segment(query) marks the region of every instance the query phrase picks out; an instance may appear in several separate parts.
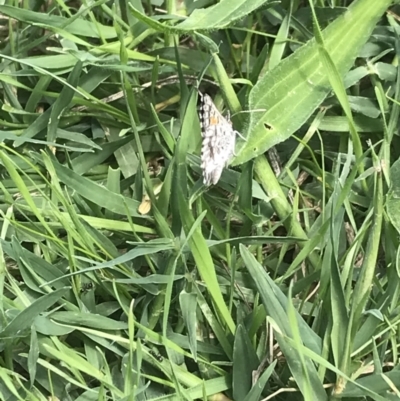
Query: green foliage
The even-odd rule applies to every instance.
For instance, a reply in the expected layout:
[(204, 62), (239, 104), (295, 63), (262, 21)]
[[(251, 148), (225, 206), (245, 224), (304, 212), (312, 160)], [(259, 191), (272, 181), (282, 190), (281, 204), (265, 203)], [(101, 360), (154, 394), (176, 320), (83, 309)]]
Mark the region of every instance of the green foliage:
[[(334, 69), (327, 69), (325, 59), (319, 52), (321, 45), (318, 40), (311, 40), (261, 78), (250, 92), (249, 99), (249, 110), (265, 108), (265, 113), (251, 113), (247, 130), (247, 142), (243, 143), (234, 164), (240, 164), (263, 153), (268, 149), (287, 138), (303, 125), (332, 89), (338, 94), (337, 89), (334, 85), (343, 74), (348, 71), (361, 48), (370, 35), (376, 22), (391, 3), (390, 0), (377, 2), (373, 0), (355, 1), (349, 10), (327, 27), (323, 33), (326, 52), (333, 61), (338, 73), (334, 75)], [(344, 96), (338, 96), (339, 100)]]
[[(0, 400), (205, 400), (214, 401), (307, 400), (397, 400), (400, 386), (398, 354), (400, 268), (399, 143), (398, 130), (400, 87), (399, 7), (390, 0), (285, 1), (247, 0), (196, 1), (66, 2), (32, 2), (0, 4)], [(236, 156), (215, 187), (203, 187), (200, 162), (201, 135), (197, 109), (198, 91), (209, 93), (223, 112), (231, 111), (233, 124), (247, 139), (237, 141)], [(275, 145), (285, 168), (277, 176), (265, 153)]]

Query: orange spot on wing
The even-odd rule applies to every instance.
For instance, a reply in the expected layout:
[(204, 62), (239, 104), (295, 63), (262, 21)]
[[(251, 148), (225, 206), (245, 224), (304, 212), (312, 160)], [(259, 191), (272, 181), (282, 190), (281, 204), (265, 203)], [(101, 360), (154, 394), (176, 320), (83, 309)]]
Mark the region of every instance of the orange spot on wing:
[(219, 122), (218, 118), (216, 117), (211, 117), (210, 120), (210, 125), (217, 125)]

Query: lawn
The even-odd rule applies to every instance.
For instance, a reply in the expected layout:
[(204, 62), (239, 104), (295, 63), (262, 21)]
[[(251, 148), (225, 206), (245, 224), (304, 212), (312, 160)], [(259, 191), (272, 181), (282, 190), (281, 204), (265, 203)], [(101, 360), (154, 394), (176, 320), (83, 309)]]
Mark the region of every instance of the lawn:
[(208, 400), (213, 401), (379, 401), (400, 399), (400, 124), (400, 6), (396, 0), (213, 0), (29, 1), (2, 1), (0, 10), (0, 401), (134, 401)]

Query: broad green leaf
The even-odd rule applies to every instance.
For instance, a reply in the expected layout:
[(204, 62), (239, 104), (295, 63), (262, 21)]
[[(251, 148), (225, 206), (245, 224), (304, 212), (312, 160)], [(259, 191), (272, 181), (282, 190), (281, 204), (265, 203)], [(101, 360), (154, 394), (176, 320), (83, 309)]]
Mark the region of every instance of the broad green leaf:
[(356, 112), (360, 113), (366, 116), (374, 119), (378, 118), (381, 113), (376, 103), (373, 99), (367, 97), (355, 96), (348, 96), (348, 101), (349, 99), (351, 109)]
[(64, 130), (58, 127), (57, 132), (57, 138), (67, 140), (65, 141), (78, 143), (86, 145), (90, 148), (99, 150), (102, 149), (101, 147), (85, 135), (81, 133), (68, 130)]
[[(52, 106), (52, 109), (47, 130), (47, 140), (51, 142), (56, 141), (57, 135), (57, 128), (58, 128), (60, 119), (64, 110), (72, 106), (71, 102), (75, 93), (73, 89), (69, 86), (64, 86), (61, 91), (60, 95)], [(82, 62), (77, 62), (74, 67), (69, 76), (67, 82), (73, 87), (77, 87), (79, 83), (80, 76), (82, 71)]]
[(179, 300), (181, 308), (182, 313), (182, 317), (184, 321), (187, 328), (188, 333), (189, 345), (190, 349), (195, 360), (197, 360), (197, 345), (196, 328), (197, 322), (196, 324), (197, 296), (195, 292), (189, 293), (185, 291), (182, 291), (179, 296)]
[(171, 279), (174, 281), (182, 279), (186, 277), (182, 275), (175, 275), (171, 277), (164, 275), (155, 274), (144, 277), (135, 278), (121, 279), (115, 279), (115, 282), (123, 283), (142, 284), (167, 284)]
[(44, 112), (44, 113), (40, 114), (38, 118), (31, 124), (27, 128), (23, 133), (14, 143), (14, 147), (18, 147), (22, 145), (26, 140), (26, 139), (33, 138), (40, 133), (44, 129), (49, 126), (50, 117), (52, 113), (52, 106)]
[(204, 30), (209, 31), (215, 29), (222, 29), (252, 13), (253, 11), (269, 2), (269, 0), (223, 0), (210, 7), (198, 9), (194, 10), (190, 16), (182, 22), (174, 26), (163, 24), (147, 16), (131, 6), (131, 11), (134, 16), (148, 25), (152, 28), (164, 32), (175, 32), (200, 31)]
[(27, 307), (20, 312), (0, 333), (0, 338), (10, 338), (14, 337), (25, 336), (24, 331), (31, 326), (37, 316), (41, 313), (45, 311), (60, 299), (70, 288), (61, 288), (61, 289), (54, 291), (39, 298)]
[(65, 312), (61, 311), (59, 312), (55, 312), (51, 314), (51, 318), (63, 324), (69, 325), (82, 326), (91, 328), (95, 329), (112, 330), (126, 330), (128, 326), (127, 322), (118, 321), (102, 316), (94, 314), (89, 313), (77, 312)]
[(218, 343), (224, 351), (230, 360), (232, 360), (233, 348), (230, 339), (226, 334), (224, 329), (219, 322), (217, 318), (198, 287), (196, 287), (197, 293), (198, 305), (213, 332), (214, 332), (216, 339), (218, 339)]
[[(250, 110), (266, 109), (265, 113), (259, 112), (250, 114), (249, 122), (246, 133), (247, 141), (239, 141), (236, 150), (237, 156), (233, 161), (233, 165), (241, 164), (263, 153), (276, 144), (285, 140), (303, 125), (331, 90), (325, 67), (321, 61), (316, 40), (312, 40), (285, 59), (258, 81), (250, 92), (249, 105)], [(391, 0), (358, 0), (351, 4), (347, 12), (341, 16), (331, 24), (322, 32), (326, 49), (334, 61), (337, 69), (340, 74), (344, 75), (351, 66), (362, 46), (368, 39), (376, 23), (392, 2)]]
[(31, 330), (30, 347), (28, 355), (28, 367), (30, 382), (30, 386), (33, 387), (35, 381), (37, 369), (37, 361), (39, 357), (39, 348), (37, 334), (34, 324), (31, 328)]
[(69, 327), (62, 326), (58, 324), (51, 320), (50, 316), (46, 316), (40, 315), (35, 318), (34, 323), (35, 330), (39, 333), (48, 336), (63, 336), (67, 335), (73, 331), (73, 328)]
[[(400, 387), (400, 376), (398, 371), (399, 370), (395, 369), (386, 373), (382, 374), (373, 374), (362, 377), (352, 383), (352, 382), (347, 383), (346, 387), (340, 395), (342, 398), (349, 399), (356, 399), (359, 397), (364, 397), (366, 393), (362, 387), (365, 387), (372, 391), (385, 396), (391, 393), (391, 389)], [(398, 396), (396, 393), (396, 398), (393, 398), (394, 401)]]
[[(319, 125), (319, 129), (323, 131), (342, 132), (349, 132), (349, 125), (347, 117), (341, 116), (327, 116), (325, 115), (322, 119)], [(382, 126), (382, 122), (376, 118), (364, 117), (357, 116), (354, 119), (355, 126), (358, 132), (377, 132), (381, 130)]]
[(235, 336), (233, 352), (233, 375), (232, 379), (233, 385), (233, 394), (235, 400), (243, 400), (250, 391), (252, 386), (252, 372), (258, 369), (260, 362), (252, 345), (247, 332), (243, 325), (239, 324), (236, 331)]
[(267, 0), (222, 0), (214, 5), (205, 9), (197, 9), (183, 22), (174, 27), (181, 30), (205, 30), (220, 29), (226, 27), (232, 23), (243, 18), (269, 1)]

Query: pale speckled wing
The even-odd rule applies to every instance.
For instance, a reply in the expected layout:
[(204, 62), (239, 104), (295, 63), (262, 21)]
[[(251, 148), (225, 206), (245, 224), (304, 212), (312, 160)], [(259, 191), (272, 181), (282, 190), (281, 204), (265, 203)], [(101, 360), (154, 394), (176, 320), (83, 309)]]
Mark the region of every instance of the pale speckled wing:
[(201, 160), (201, 167), (203, 171), (203, 181), (205, 185), (217, 184), (222, 174), (223, 168), (227, 166), (234, 153), (236, 134), (232, 127), (231, 122), (224, 117), (222, 115), (215, 106), (210, 96), (204, 93), (201, 100), (200, 119), (203, 139), (202, 143)]

